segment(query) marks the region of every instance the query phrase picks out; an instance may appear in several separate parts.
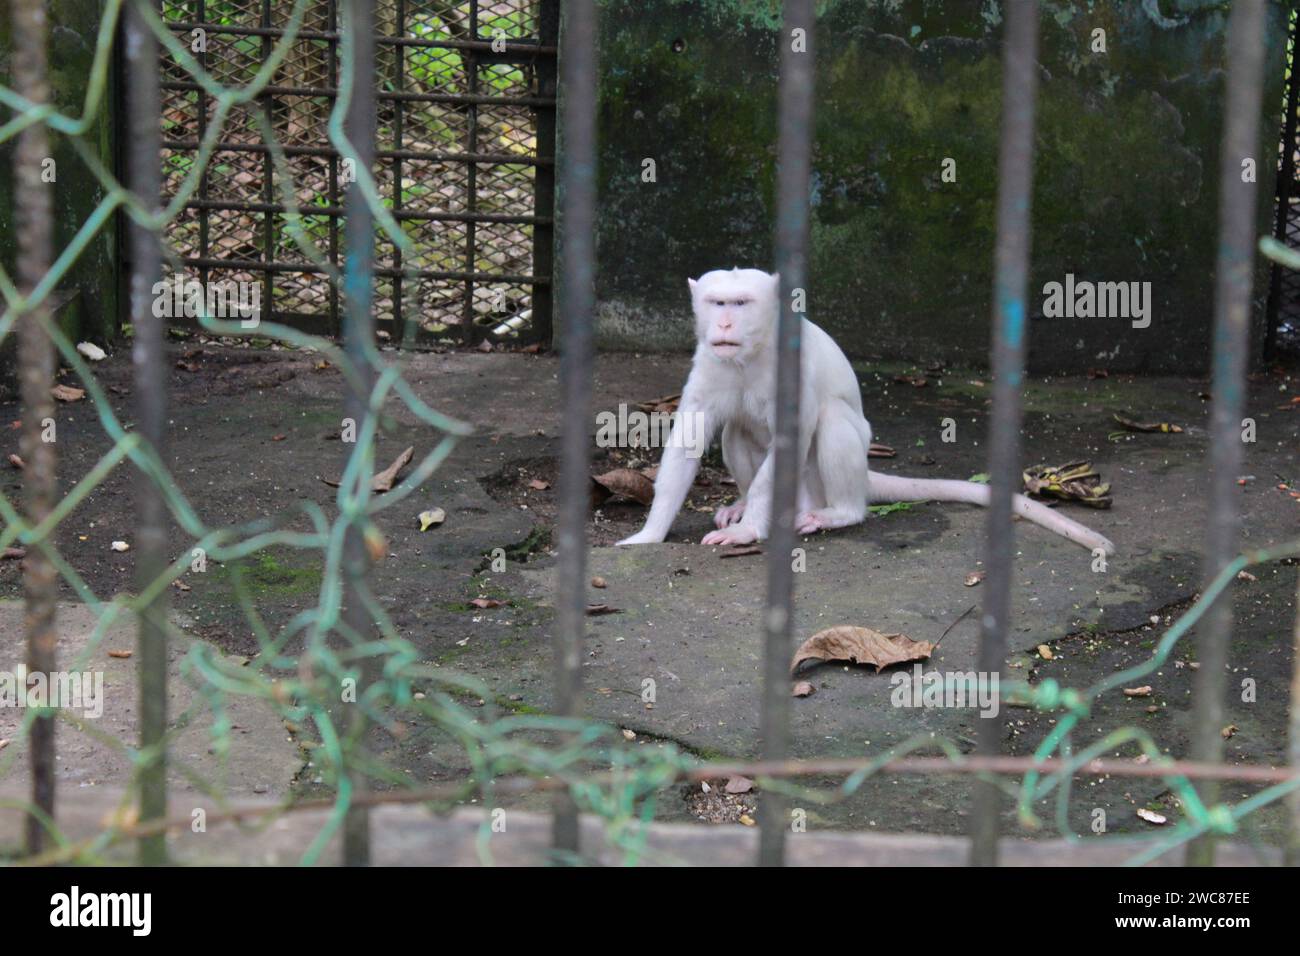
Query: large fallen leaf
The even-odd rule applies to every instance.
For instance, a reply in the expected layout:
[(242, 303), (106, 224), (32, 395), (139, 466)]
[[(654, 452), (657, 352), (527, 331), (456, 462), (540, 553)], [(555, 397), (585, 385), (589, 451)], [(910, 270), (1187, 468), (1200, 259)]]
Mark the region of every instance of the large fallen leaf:
[(654, 490), (654, 482), (639, 472), (625, 468), (619, 468), (592, 478), (592, 504), (597, 507), (612, 496), (617, 496), (632, 499), (645, 506), (649, 506), (653, 500)]
[(823, 630), (804, 641), (794, 655), (790, 668), (792, 675), (806, 660), (847, 660), (860, 664), (875, 666), (877, 671), (894, 664), (926, 659), (931, 655), (934, 645), (930, 642), (916, 641), (901, 634), (885, 634), (870, 628), (845, 625)]
[(371, 490), (378, 493), (386, 492), (391, 490), (400, 472), (413, 458), (413, 447), (407, 447), (392, 463), (388, 468), (372, 477)]
[(445, 521), (446, 515), (444, 510), (440, 508), (435, 508), (421, 512), (418, 516), (421, 532), (426, 531), (430, 528), (441, 524)]

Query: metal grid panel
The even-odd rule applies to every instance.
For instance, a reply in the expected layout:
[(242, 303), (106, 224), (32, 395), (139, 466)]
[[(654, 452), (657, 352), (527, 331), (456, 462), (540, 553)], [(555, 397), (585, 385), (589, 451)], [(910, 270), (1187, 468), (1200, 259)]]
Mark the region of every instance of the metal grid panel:
[[(413, 258), (377, 235), (375, 300), (378, 326), (393, 341), (416, 344), (454, 339), (471, 345), (485, 339), (528, 342), (549, 339), (557, 0), (378, 0), (374, 6), (376, 48), (377, 158), (373, 173), (379, 192), (416, 246)], [(258, 101), (229, 112), (201, 188), (163, 237), (176, 266), (206, 282), (212, 270), (240, 270), (260, 280), (272, 320), (334, 335), (340, 330), (341, 296), (293, 241), (282, 199), (287, 186), (298, 203), (301, 226), (332, 263), (341, 265), (343, 214), (339, 156), (329, 142), (327, 123), (338, 91), (338, 0), (312, 2), (286, 59)], [(187, 46), (201, 29), (206, 49), (195, 51), (206, 69), (226, 85), (247, 84), (284, 34), (293, 5), (260, 0), (174, 0), (162, 4), (163, 16)], [(164, 195), (172, 195), (193, 163), (215, 109), (211, 100), (164, 53), (161, 68)], [(258, 126), (259, 114), (268, 120), (286, 157), (288, 183), (282, 181)]]

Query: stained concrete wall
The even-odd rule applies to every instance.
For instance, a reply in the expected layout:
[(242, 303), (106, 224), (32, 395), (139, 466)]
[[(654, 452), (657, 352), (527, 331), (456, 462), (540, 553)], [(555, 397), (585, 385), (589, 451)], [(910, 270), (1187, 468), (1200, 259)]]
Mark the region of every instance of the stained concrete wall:
[[(853, 355), (981, 365), (988, 354), (1000, 96), (1002, 3), (992, 0), (826, 0), (817, 6), (817, 112), (812, 207), (809, 313)], [(1043, 284), (1065, 278), (1152, 283), (1152, 326), (1139, 330), (1126, 319), (1047, 319), (1038, 314), (1031, 327), (1030, 363), (1037, 370), (1092, 368), (1144, 371), (1202, 369), (1208, 357), (1216, 238), (1218, 147), (1223, 119), (1224, 43), (1228, 3), (1199, 0), (1062, 0), (1042, 3), (1031, 300), (1041, 305)], [(600, 7), (598, 277), (598, 342), (605, 348), (672, 349), (690, 345), (685, 277), (718, 267), (772, 263), (779, 3), (755, 0), (602, 0)], [(1266, 90), (1257, 160), (1260, 233), (1269, 232), (1285, 63), (1286, 12), (1281, 2), (1268, 2)], [(943, 159), (956, 162), (956, 182), (942, 181)], [(1105, 30), (1106, 52), (1093, 53), (1094, 29)], [(643, 180), (645, 159), (655, 160), (656, 182)], [(1257, 283), (1261, 311), (1266, 284)]]

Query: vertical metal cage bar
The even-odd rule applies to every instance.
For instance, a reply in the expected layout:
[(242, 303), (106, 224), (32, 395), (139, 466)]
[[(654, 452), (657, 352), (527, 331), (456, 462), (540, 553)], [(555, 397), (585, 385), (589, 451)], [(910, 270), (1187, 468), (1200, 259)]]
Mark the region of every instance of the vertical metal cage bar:
[[(555, 206), (555, 171), (552, 162), (542, 162), (534, 168), (534, 214), (538, 221), (533, 226), (533, 276), (543, 280), (532, 285), (532, 322), (537, 341), (550, 344), (553, 326), (553, 288), (551, 280), (554, 266), (554, 230), (552, 224)], [(555, 58), (542, 55), (536, 61), (537, 95), (553, 102), (536, 108), (536, 126), (537, 154), (539, 159), (553, 160), (555, 155), (556, 129), (556, 111), (553, 101), (556, 93), (557, 65)], [(540, 0), (538, 42), (543, 47), (555, 46), (558, 42), (560, 7), (559, 0)]]
[[(357, 176), (351, 179), (345, 198), (345, 261), (343, 273), (345, 312), (344, 342), (347, 356), (358, 373), (358, 382), (349, 390), (345, 404), (347, 417), (352, 418), (361, 434), (375, 375), (366, 353), (376, 340), (373, 310), (375, 233), (374, 214), (361, 190), (360, 178), (374, 167), (376, 148), (375, 45), (373, 5), (367, 0), (345, 0), (343, 29), (352, 33), (352, 72), (342, 74), (341, 81), (351, 93), (343, 129), (358, 158)], [(370, 566), (360, 515), (346, 529), (343, 550), (344, 600), (343, 621), (358, 641), (365, 641), (373, 627), (363, 599), (364, 580)], [(360, 866), (370, 863), (369, 809), (355, 804), (348, 812), (344, 826), (343, 861), (345, 866)], [(363, 748), (366, 723), (365, 714), (359, 704), (352, 704), (346, 732), (354, 747)], [(348, 767), (354, 796), (360, 796), (368, 785), (363, 773)], [(356, 696), (359, 702), (372, 675), (363, 663)], [(364, 467), (358, 481), (369, 484), (371, 467)], [(359, 441), (351, 450), (355, 456), (369, 453)]]
[[(201, 205), (198, 211), (199, 223), (199, 255), (202, 260), (208, 260), (210, 256), (210, 211), (206, 205)], [(196, 93), (196, 128), (199, 141), (202, 142), (207, 132), (207, 119), (208, 97), (207, 91), (200, 86)], [(204, 203), (210, 198), (210, 163), (201, 170), (198, 188), (199, 199)], [(211, 66), (206, 45), (195, 55), (205, 70), (210, 70)], [(210, 276), (210, 267), (202, 264), (199, 268), (199, 277), (202, 288), (207, 289)], [(200, 22), (206, 22), (206, 0), (196, 0), (196, 16)], [(270, 315), (270, 300), (267, 299), (267, 315)]]
[[(1264, 0), (1241, 0), (1232, 6), (1228, 27), (1225, 120), (1220, 156), (1219, 205), (1219, 241), (1216, 274), (1212, 401), (1209, 448), (1213, 449), (1209, 516), (1203, 574), (1208, 583), (1236, 555), (1239, 534), (1238, 485), (1244, 455), (1240, 432), (1244, 408), (1256, 231), (1256, 177), (1242, 177), (1242, 160), (1259, 157), (1259, 122), (1263, 90)], [(1213, 763), (1221, 762), (1227, 646), (1232, 624), (1231, 595), (1222, 593), (1207, 612), (1198, 634), (1199, 668), (1196, 675), (1192, 751), (1195, 760)], [(1212, 865), (1214, 856), (1214, 836), (1208, 833), (1188, 846), (1188, 865)], [(1220, 790), (1218, 781), (1205, 780), (1197, 790), (1207, 806), (1218, 802)]]
[[(328, 0), (328, 27), (333, 37), (329, 42), (329, 54), (328, 69), (330, 88), (339, 89), (339, 42), (337, 38), (339, 27), (338, 5), (337, 0)], [(331, 282), (329, 286), (329, 330), (335, 337), (342, 334), (342, 325), (340, 304), (341, 296), (337, 283)], [(329, 177), (329, 205), (332, 210), (338, 208), (340, 195), (339, 182), (340, 157), (332, 149), (328, 155)], [(328, 216), (329, 240), (329, 261), (337, 266), (340, 260), (340, 222), (338, 216)], [(268, 302), (266, 315), (271, 316), (270, 306)]]
[[(55, 415), (50, 391), (56, 370), (54, 349), (45, 326), (52, 320), (49, 305), (41, 305), (20, 315), (17, 323), (19, 372), (22, 403), (21, 453), (24, 461), (24, 520), (35, 528), (49, 516), (57, 494), (55, 444), (42, 440), (43, 422)], [(16, 276), (19, 293), (27, 298), (51, 267), (53, 242), (52, 189), (41, 176), (51, 148), (47, 125), (36, 122), (19, 134), (13, 158)], [(53, 687), (57, 653), (56, 608), (58, 577), (54, 564), (33, 539), (23, 565), (28, 674), (46, 674), (46, 687)], [(38, 106), (50, 103), (51, 93), (48, 76), (46, 21), (41, 0), (9, 0), (12, 37), (11, 81), (16, 92)], [(40, 854), (46, 843), (46, 826), (55, 813), (55, 719), (52, 711), (36, 717), (30, 730), (31, 802), (36, 811), (26, 816), (25, 847), (27, 854)]]
[[(478, 108), (476, 100), (471, 98), (466, 108), (467, 126), (466, 152), (470, 157), (466, 163), (466, 210), (471, 216), (465, 223), (465, 301), (463, 307), (461, 338), (464, 343), (473, 344), (476, 337), (474, 322), (474, 300), (476, 284), (473, 277), (476, 272), (477, 250), (477, 228), (473, 216), (478, 210), (478, 167), (472, 156), (478, 152)], [(475, 50), (466, 48), (462, 53), (466, 73), (467, 91), (470, 97), (477, 97), (479, 90), (479, 58)], [(479, 0), (470, 0), (468, 40), (475, 41), (479, 39)]]
[[(133, 372), (138, 433), (165, 462), (166, 390), (163, 320), (153, 314), (152, 290), (162, 271), (159, 234), (134, 220), (128, 225), (131, 267), (130, 305), (133, 328)], [(125, 32), (129, 142), (129, 185), (137, 201), (148, 211), (159, 213), (161, 196), (159, 46), (142, 13), (149, 0), (133, 0), (126, 9)], [(165, 816), (167, 803), (165, 738), (167, 689), (166, 594), (165, 589), (139, 611), (140, 748), (149, 757), (140, 769), (140, 819), (143, 824)], [(137, 518), (136, 587), (142, 591), (165, 571), (168, 561), (167, 517), (164, 504), (151, 476), (142, 472), (135, 479)], [(160, 833), (140, 840), (140, 863), (156, 866), (166, 861), (165, 837)]]
[[(414, 329), (414, 320), (407, 318), (403, 303), (404, 290), (403, 255), (401, 247), (394, 243), (394, 267), (396, 271), (392, 284), (393, 326), (392, 334), (395, 340), (404, 346), (408, 339), (408, 324)], [(392, 160), (393, 180), (392, 211), (395, 217), (400, 216), (403, 202), (403, 161), (400, 155), (395, 155)], [(392, 149), (399, 153), (403, 148), (404, 131), (403, 127), (405, 104), (399, 95), (391, 102), (394, 111)], [(405, 92), (405, 68), (407, 47), (403, 44), (397, 44), (392, 51), (395, 63), (395, 92), (400, 93)], [(406, 0), (396, 0), (395, 37), (402, 38), (406, 33)]]
[[(1283, 131), (1281, 143), (1282, 154), (1275, 195), (1275, 214), (1274, 237), (1281, 243), (1287, 243), (1288, 224), (1291, 214), (1291, 199), (1295, 187), (1297, 118), (1300, 114), (1300, 70), (1296, 61), (1297, 25), (1300, 21), (1292, 10), (1288, 31), (1286, 67), (1289, 73), (1285, 96)], [(1264, 349), (1264, 358), (1268, 360), (1274, 358), (1283, 290), (1282, 274), (1285, 267), (1279, 263), (1273, 263), (1270, 272), (1270, 289), (1267, 304)]]
[[(1292, 772), (1300, 773), (1300, 575), (1298, 575), (1295, 606), (1296, 614), (1293, 633), (1293, 667), (1290, 691), (1289, 741), (1288, 756)], [(1300, 866), (1300, 787), (1288, 794), (1286, 803), (1289, 813), (1289, 824), (1287, 838), (1284, 848), (1284, 864), (1293, 867)]]
[[(760, 725), (762, 758), (773, 762), (786, 759), (789, 753), (790, 694), (788, 669), (792, 629), (794, 520), (800, 467), (800, 365), (802, 324), (806, 293), (815, 73), (813, 39), (815, 20), (814, 0), (786, 0), (780, 46), (777, 181), (776, 265), (780, 278), (774, 438), (774, 478), (767, 572), (767, 603), (764, 618), (764, 677)], [(787, 801), (770, 792), (761, 799), (758, 864), (765, 866), (783, 865)]]
[[(561, 472), (559, 488), (557, 617), (555, 646), (556, 698), (558, 715), (573, 717), (580, 713), (581, 657), (585, 628), (587, 539), (586, 528), (589, 506), (590, 422), (595, 270), (596, 134), (596, 17), (593, 0), (570, 0), (564, 6), (561, 68), (566, 159), (561, 175), (564, 224), (563, 277), (560, 306), (565, 320), (561, 364), (564, 405)], [(553, 845), (558, 852), (574, 854), (580, 849), (577, 811), (566, 792), (557, 799), (553, 827)]]
[[(987, 518), (985, 591), (978, 661), (980, 675), (1000, 674), (1006, 654), (1014, 548), (1012, 498), (1020, 483), (1021, 390), (1024, 371), (1027, 331), (1027, 302), (1037, 66), (1036, 59), (1038, 15), (1037, 3), (1015, 2), (1005, 4), (1006, 30), (1003, 51), (1002, 108), (993, 307), (993, 401), (990, 443), (991, 501)], [(981, 866), (996, 866), (998, 856), (999, 802), (996, 784), (986, 780), (977, 785), (972, 825), (971, 864)], [(1001, 748), (1002, 720), (990, 716), (980, 720), (976, 748), (981, 755), (995, 756)]]
[[(275, 213), (271, 211), (277, 199), (274, 183), (274, 157), (268, 149), (262, 156), (262, 201), (266, 207), (262, 213), (263, 251), (263, 263), (265, 267), (263, 278), (263, 310), (268, 317), (275, 313), (274, 293), (276, 278), (275, 270), (270, 267), (276, 260)], [(274, 97), (268, 93), (259, 97), (259, 104), (264, 113), (267, 128), (273, 130), (275, 125)], [(271, 0), (262, 0), (261, 23), (263, 28), (270, 31), (273, 26)], [(261, 54), (263, 62), (270, 58), (276, 41), (269, 33), (262, 37)]]

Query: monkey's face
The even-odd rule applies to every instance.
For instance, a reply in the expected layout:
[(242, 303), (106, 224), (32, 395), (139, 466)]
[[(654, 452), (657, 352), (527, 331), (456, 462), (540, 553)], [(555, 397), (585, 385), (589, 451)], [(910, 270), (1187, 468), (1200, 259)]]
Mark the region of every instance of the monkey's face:
[(697, 279), (689, 279), (698, 341), (708, 346), (714, 356), (725, 361), (743, 362), (763, 349), (772, 336), (776, 317), (778, 277), (752, 268), (710, 271)]

